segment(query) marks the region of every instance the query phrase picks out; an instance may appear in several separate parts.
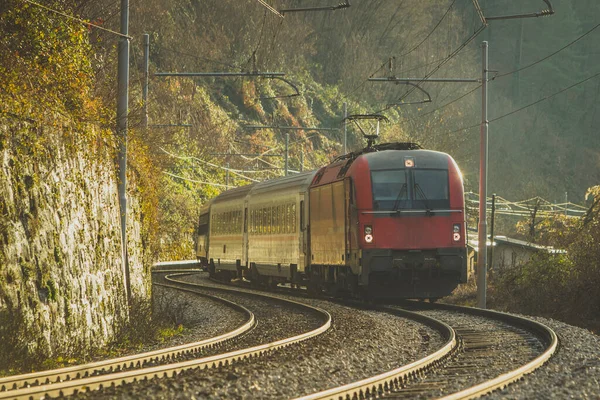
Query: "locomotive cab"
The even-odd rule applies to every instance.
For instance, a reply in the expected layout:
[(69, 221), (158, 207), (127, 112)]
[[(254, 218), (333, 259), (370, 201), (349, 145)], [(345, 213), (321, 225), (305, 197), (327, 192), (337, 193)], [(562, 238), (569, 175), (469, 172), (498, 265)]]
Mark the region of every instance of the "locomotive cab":
[(311, 187), (310, 217), (311, 221), (311, 272), (318, 284), (327, 289), (356, 291), (373, 298), (425, 298), (434, 299), (448, 295), (456, 286), (467, 279), (463, 179), (454, 160), (448, 154), (426, 150), (386, 149), (385, 144), (382, 150), (357, 154), (333, 163), (318, 172)]

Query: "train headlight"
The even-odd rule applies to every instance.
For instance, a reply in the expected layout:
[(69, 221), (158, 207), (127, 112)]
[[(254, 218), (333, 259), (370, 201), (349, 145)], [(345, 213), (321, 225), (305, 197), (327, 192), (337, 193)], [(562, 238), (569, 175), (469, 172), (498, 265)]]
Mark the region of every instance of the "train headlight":
[(461, 224), (454, 224), (453, 227), (453, 241), (456, 242), (460, 241), (461, 239)]
[(365, 241), (367, 243), (371, 243), (373, 240), (373, 229), (371, 225), (365, 225), (364, 230), (365, 237), (364, 235)]

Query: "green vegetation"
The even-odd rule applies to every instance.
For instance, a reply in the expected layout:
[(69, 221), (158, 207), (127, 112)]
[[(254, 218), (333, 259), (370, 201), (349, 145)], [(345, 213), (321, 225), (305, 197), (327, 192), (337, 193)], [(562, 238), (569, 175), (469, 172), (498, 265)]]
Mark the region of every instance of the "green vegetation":
[(538, 254), (520, 268), (509, 271), (496, 279), (494, 283), (493, 301), (496, 306), (510, 310), (536, 315), (542, 315), (555, 318), (600, 332), (600, 240), (600, 185), (590, 189), (589, 194), (595, 197), (593, 203), (585, 216), (577, 219), (562, 217), (544, 221), (544, 242), (567, 251), (567, 254)]

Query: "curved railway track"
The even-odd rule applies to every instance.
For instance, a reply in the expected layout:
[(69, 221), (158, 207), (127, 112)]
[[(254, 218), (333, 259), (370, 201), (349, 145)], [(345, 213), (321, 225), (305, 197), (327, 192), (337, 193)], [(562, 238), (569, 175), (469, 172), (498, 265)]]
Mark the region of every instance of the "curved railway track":
[[(384, 396), (388, 398), (403, 399), (425, 398), (466, 399), (476, 398), (506, 386), (521, 379), (541, 366), (550, 359), (558, 347), (558, 339), (555, 333), (545, 325), (527, 318), (495, 311), (441, 304), (415, 303), (408, 307), (420, 310), (416, 314), (404, 309), (391, 306), (381, 306), (376, 309), (407, 318), (415, 319), (439, 331), (447, 341), (438, 351), (412, 363), (393, 370), (351, 383), (301, 397), (298, 399), (359, 399)], [(446, 316), (447, 324), (439, 320), (435, 310), (458, 313), (471, 317), (471, 322), (459, 324), (452, 321), (452, 317)], [(286, 294), (306, 295), (293, 290), (283, 289)], [(335, 300), (339, 303), (351, 305), (356, 302)], [(491, 327), (489, 321), (495, 321)]]
[[(278, 349), (316, 336), (328, 330), (331, 325), (331, 316), (326, 311), (293, 301), (280, 299), (263, 293), (251, 295), (258, 297), (292, 305), (297, 308), (303, 308), (311, 313), (320, 315), (323, 323), (315, 329), (276, 341), (228, 352), (186, 361), (172, 362), (176, 356), (197, 353), (205, 348), (223, 343), (250, 331), (255, 325), (254, 314), (245, 308), (220, 297), (199, 292), (203, 285), (178, 281), (174, 276), (166, 276), (167, 284), (155, 283), (159, 285), (214, 298), (245, 311), (249, 317), (246, 323), (235, 330), (219, 337), (195, 343), (157, 351), (90, 364), (24, 375), (2, 378), (0, 389), (0, 399), (21, 399), (40, 398), (46, 396), (63, 396), (105, 388), (117, 386), (136, 381), (144, 381), (158, 377), (173, 377), (184, 371), (192, 369), (205, 369), (225, 366), (237, 361), (264, 355)], [(240, 291), (236, 289), (212, 288), (208, 290), (233, 293)], [(143, 367), (158, 361), (168, 362), (164, 365)]]
[[(327, 399), (360, 399), (383, 396), (392, 399), (416, 399), (441, 398), (446, 400), (469, 399), (476, 398), (506, 386), (521, 379), (525, 375), (542, 366), (556, 351), (558, 344), (557, 336), (551, 329), (540, 323), (526, 318), (494, 311), (447, 305), (434, 305), (434, 309), (441, 309), (491, 319), (498, 322), (497, 326), (506, 329), (492, 331), (470, 326), (455, 326), (451, 329), (459, 344), (459, 349), (441, 357), (435, 357), (439, 352), (413, 363), (373, 377), (298, 398), (306, 400)], [(477, 378), (477, 372), (487, 368), (502, 359), (501, 365), (494, 365), (496, 371), (504, 367), (505, 371), (488, 379)], [(525, 348), (531, 350), (537, 348), (540, 353), (514, 368), (514, 358), (523, 360), (523, 355), (517, 356), (513, 355)], [(460, 389), (456, 390), (457, 381), (462, 381)], [(388, 310), (397, 308), (387, 306), (381, 309)], [(510, 354), (501, 354), (508, 350)], [(507, 344), (512, 344), (509, 351)]]

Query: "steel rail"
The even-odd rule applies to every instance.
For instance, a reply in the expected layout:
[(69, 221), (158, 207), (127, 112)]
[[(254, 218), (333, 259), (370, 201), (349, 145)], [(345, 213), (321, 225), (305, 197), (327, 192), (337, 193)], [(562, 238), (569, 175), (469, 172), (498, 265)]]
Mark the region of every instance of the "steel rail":
[[(428, 307), (432, 309), (441, 309), (460, 312), (499, 320), (535, 333), (547, 346), (543, 353), (528, 363), (514, 370), (461, 391), (453, 393), (441, 398), (447, 400), (470, 399), (480, 397), (522, 379), (524, 375), (531, 373), (549, 360), (558, 348), (558, 337), (554, 331), (542, 323), (523, 317), (492, 310), (445, 304), (426, 304), (414, 302), (419, 307)], [(309, 400), (318, 399), (359, 399), (371, 396), (378, 396), (390, 390), (409, 378), (440, 364), (449, 354), (434, 362), (429, 365), (425, 362), (421, 369), (415, 365), (433, 356), (441, 350), (423, 359), (391, 371), (369, 378), (346, 385), (301, 397), (297, 399)], [(447, 325), (442, 322), (416, 313), (389, 307), (380, 307), (381, 310), (388, 312), (403, 312), (412, 314), (408, 318), (416, 319), (420, 317), (421, 322), (427, 323), (428, 318), (435, 322), (430, 327), (436, 328), (435, 324)], [(287, 290), (287, 294), (298, 294)], [(449, 327), (452, 331), (455, 338), (455, 332)]]
[[(88, 377), (94, 374), (111, 372), (134, 368), (140, 368), (150, 363), (174, 359), (181, 356), (196, 353), (204, 349), (215, 347), (238, 336), (247, 332), (254, 327), (256, 320), (254, 314), (245, 307), (217, 296), (193, 292), (219, 302), (242, 312), (246, 317), (246, 322), (230, 332), (214, 337), (195, 342), (148, 352), (90, 363), (68, 367), (0, 378), (0, 399), (12, 397), (13, 391), (22, 388), (58, 383), (64, 381), (72, 381)], [(170, 285), (158, 284), (156, 285), (169, 287)], [(184, 291), (186, 289), (176, 288)]]
[[(14, 390), (9, 392), (0, 392), (0, 399), (27, 399), (45, 396), (65, 396), (78, 393), (83, 391), (87, 392), (108, 387), (118, 386), (138, 381), (146, 381), (153, 378), (174, 377), (184, 371), (194, 369), (206, 369), (229, 365), (235, 362), (264, 355), (273, 351), (316, 336), (325, 332), (331, 327), (331, 316), (327, 311), (305, 304), (273, 296), (230, 289), (205, 286), (198, 284), (175, 280), (169, 276), (165, 276), (167, 280), (190, 286), (225, 292), (238, 292), (255, 296), (268, 298), (297, 305), (320, 313), (325, 318), (325, 323), (316, 329), (298, 335), (273, 342), (248, 348), (203, 358), (136, 370), (120, 372), (70, 381)], [(190, 275), (186, 273), (176, 275)]]
[[(558, 338), (554, 331), (545, 325), (530, 319), (496, 311), (441, 304), (437, 304), (431, 309), (444, 309), (496, 319), (526, 329), (535, 333), (547, 344), (547, 348), (537, 357), (523, 366), (492, 379), (481, 383), (464, 390), (442, 397), (443, 400), (463, 400), (477, 398), (502, 388), (521, 379), (541, 366), (550, 359), (557, 349), (558, 345)], [(447, 356), (435, 357), (448, 346), (448, 342), (443, 348), (422, 359), (388, 372), (339, 387), (300, 397), (295, 400), (356, 399), (380, 396), (398, 386), (408, 378), (425, 371), (434, 363), (438, 365)], [(382, 308), (388, 310), (387, 306)]]
[(540, 355), (528, 363), (516, 369), (503, 374), (493, 379), (484, 382), (467, 389), (466, 389), (441, 398), (445, 400), (458, 400), (471, 399), (479, 397), (505, 387), (521, 379), (526, 375), (536, 370), (546, 363), (554, 354), (558, 348), (558, 338), (555, 332), (547, 326), (541, 323), (528, 318), (491, 310), (486, 310), (452, 305), (438, 304), (435, 308), (451, 310), (488, 317), (492, 316), (492, 318), (512, 324), (534, 332), (546, 343), (547, 347)]
[(458, 350), (459, 344), (457, 340), (455, 331), (448, 325), (443, 322), (423, 315), (405, 310), (383, 307), (378, 308), (386, 312), (392, 312), (398, 315), (424, 323), (441, 332), (447, 340), (445, 344), (439, 349), (433, 353), (423, 358), (393, 370), (368, 378), (338, 387), (300, 397), (295, 400), (352, 399), (363, 399), (367, 397), (377, 397), (390, 390), (399, 387), (408, 380), (432, 368), (439, 366), (445, 359)]

